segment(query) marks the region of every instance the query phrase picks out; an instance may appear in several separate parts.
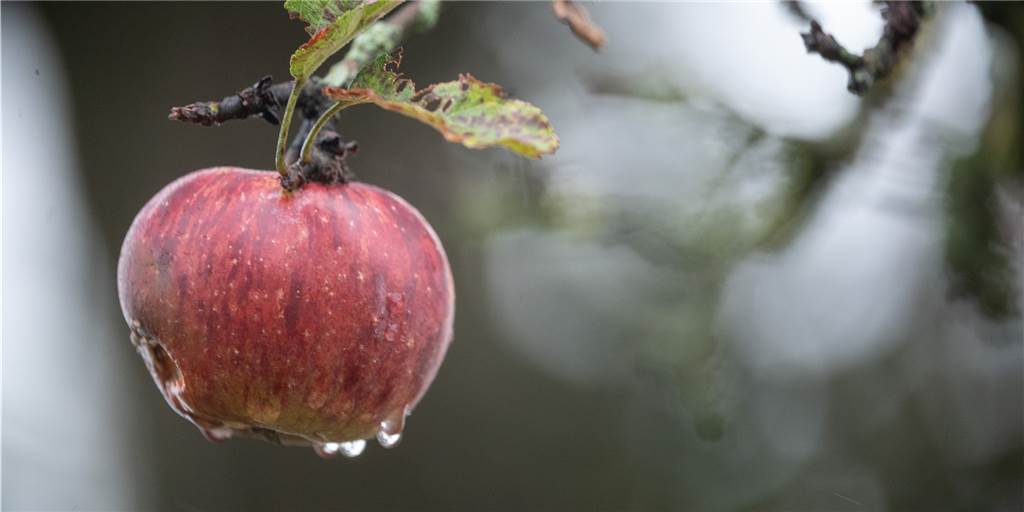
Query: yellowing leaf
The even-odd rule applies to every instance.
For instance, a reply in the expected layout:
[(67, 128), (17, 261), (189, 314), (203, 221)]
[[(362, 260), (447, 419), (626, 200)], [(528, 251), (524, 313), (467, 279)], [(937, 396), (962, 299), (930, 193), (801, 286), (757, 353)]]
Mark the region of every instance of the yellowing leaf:
[(325, 60), (345, 46), (366, 27), (379, 19), (400, 4), (402, 0), (285, 0), (285, 7), (291, 17), (300, 19), (307, 24), (306, 30), (312, 38), (294, 52), (290, 60), (290, 73), (297, 79), (306, 78), (313, 74)]
[(396, 72), (401, 57), (400, 52), (395, 55), (383, 55), (363, 69), (349, 88), (328, 87), (323, 91), (330, 97), (350, 104), (373, 103), (382, 108), (414, 118), (437, 129), (448, 141), (460, 143), (470, 148), (484, 148), (498, 145), (532, 158), (552, 153), (559, 147), (559, 141), (548, 119), (538, 107), (523, 101), (506, 98), (500, 86), (480, 81), (468, 74), (461, 74), (458, 80), (431, 85), (419, 90), (411, 80), (404, 78)]

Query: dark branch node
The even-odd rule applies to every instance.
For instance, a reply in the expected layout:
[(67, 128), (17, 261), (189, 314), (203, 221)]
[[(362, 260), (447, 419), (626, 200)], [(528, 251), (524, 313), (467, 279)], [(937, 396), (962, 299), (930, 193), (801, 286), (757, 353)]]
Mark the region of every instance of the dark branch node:
[(809, 32), (800, 34), (808, 53), (817, 53), (826, 60), (839, 63), (851, 71), (859, 67), (863, 66), (863, 59), (860, 57), (847, 51), (832, 35), (825, 32), (816, 20), (811, 20), (811, 27)]
[[(281, 186), (287, 190), (295, 190), (310, 182), (327, 184), (346, 183), (353, 180), (354, 176), (346, 162), (347, 157), (356, 153), (358, 145), (355, 141), (345, 142), (337, 132), (325, 129), (318, 133), (310, 162), (303, 162), (297, 158), (292, 161), (288, 168), (287, 174), (281, 177)], [(298, 149), (293, 152), (290, 148), (289, 153), (298, 156)], [(304, 140), (305, 136), (295, 139)]]

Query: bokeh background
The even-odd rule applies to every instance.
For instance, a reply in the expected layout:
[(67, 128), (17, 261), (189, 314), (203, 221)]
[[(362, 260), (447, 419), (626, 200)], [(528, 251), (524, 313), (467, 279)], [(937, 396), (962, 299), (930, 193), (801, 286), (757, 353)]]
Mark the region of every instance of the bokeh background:
[[(229, 95), (268, 74), (285, 80), (289, 54), (306, 36), (277, 3), (2, 3), (3, 249), (2, 509), (6, 510), (1006, 510), (1024, 510), (1024, 335), (1021, 322), (1022, 210), (1021, 151), (1021, 7), (941, 3), (896, 76), (862, 99), (845, 92), (846, 71), (805, 52), (798, 34), (806, 25), (780, 4), (609, 3), (589, 6), (611, 41), (600, 55), (577, 42), (543, 2), (447, 3), (437, 28), (406, 43), (403, 71), (422, 85), (469, 72), (545, 109), (563, 142), (558, 154), (532, 162), (498, 150), (474, 151), (444, 142), (430, 127), (366, 106), (344, 112), (339, 127), (362, 148), (351, 164), (362, 180), (391, 189), (415, 204), (434, 225), (450, 256), (457, 287), (456, 339), (432, 388), (413, 415), (399, 448), (370, 447), (358, 460), (320, 460), (311, 451), (243, 440), (213, 445), (167, 407), (130, 344), (117, 301), (114, 276), (120, 243), (137, 210), (165, 184), (192, 170), (219, 165), (271, 168), (276, 129), (257, 119), (208, 129), (169, 122), (168, 107)], [(850, 49), (872, 46), (883, 28), (876, 6), (846, 3), (807, 6)]]

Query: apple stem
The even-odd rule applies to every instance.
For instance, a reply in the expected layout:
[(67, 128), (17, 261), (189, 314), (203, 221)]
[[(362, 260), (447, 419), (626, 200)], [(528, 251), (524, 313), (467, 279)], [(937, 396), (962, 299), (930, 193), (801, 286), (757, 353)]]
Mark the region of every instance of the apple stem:
[(297, 101), (302, 93), (306, 80), (305, 78), (297, 78), (294, 83), (286, 105), (285, 110), (281, 118), (281, 123), (277, 143), (277, 149), (275, 162), (277, 171), (283, 178), (288, 176), (288, 166), (285, 155), (288, 144), (289, 129)]
[(294, 164), (299, 161), (299, 157), (303, 142), (310, 131), (314, 123), (314, 120), (309, 118), (303, 118), (297, 131), (292, 138), (291, 142), (286, 152), (286, 162), (292, 162), (289, 168), (294, 167)]

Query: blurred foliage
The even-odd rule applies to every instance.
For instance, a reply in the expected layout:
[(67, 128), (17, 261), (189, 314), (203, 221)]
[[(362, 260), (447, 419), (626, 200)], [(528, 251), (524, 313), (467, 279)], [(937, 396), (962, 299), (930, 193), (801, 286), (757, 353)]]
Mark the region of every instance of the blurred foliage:
[(946, 190), (947, 220), (946, 257), (953, 275), (953, 295), (971, 297), (987, 315), (997, 318), (1020, 316), (1020, 268), (1013, 263), (1014, 244), (1020, 244), (1024, 237), (1021, 232), (1021, 197), (1024, 193), (1024, 162), (1021, 158), (1024, 138), (1024, 102), (1022, 98), (1019, 65), (1015, 64), (1008, 68), (1016, 73), (997, 81), (997, 95), (991, 117), (973, 154), (953, 163)]
[[(894, 80), (876, 84), (853, 117), (837, 130), (813, 140), (773, 135), (723, 104), (688, 92), (656, 71), (634, 75), (617, 75), (608, 71), (583, 73), (590, 92), (603, 98), (624, 98), (650, 109), (672, 109), (698, 120), (704, 130), (688, 134), (678, 149), (691, 163), (679, 162), (675, 171), (692, 176), (687, 188), (664, 194), (641, 191), (651, 179), (663, 189), (675, 183), (647, 168), (644, 177), (617, 169), (612, 175), (579, 179), (569, 164), (555, 164), (549, 177), (512, 168), (468, 182), (457, 216), (476, 237), (490, 238), (492, 265), (508, 265), (516, 253), (524, 264), (503, 271), (518, 277), (488, 283), (491, 289), (510, 288), (512, 297), (492, 297), (493, 307), (507, 318), (509, 332), (539, 361), (566, 357), (539, 347), (581, 337), (590, 341), (573, 352), (593, 366), (613, 365), (601, 375), (643, 376), (673, 390), (672, 400), (684, 410), (694, 433), (703, 441), (717, 441), (742, 427), (748, 378), (729, 361), (731, 348), (719, 331), (719, 311), (724, 287), (739, 264), (758, 254), (785, 252), (807, 225), (825, 194), (862, 154), (865, 146), (880, 142), (868, 136), (872, 118), (900, 111), (907, 97), (898, 95), (898, 82), (928, 64), (928, 52), (904, 66)], [(955, 165), (947, 189), (949, 249), (945, 264), (962, 273), (961, 286), (981, 304), (982, 311), (999, 320), (1017, 312), (1014, 270), (996, 209), (998, 204), (991, 175), (972, 166)], [(577, 268), (602, 257), (617, 262), (617, 271), (629, 280), (576, 272)], [(1012, 154), (1017, 145), (1004, 135), (1002, 150), (978, 148), (985, 159)], [(566, 330), (555, 326), (568, 318), (587, 318), (592, 330)], [(989, 130), (1003, 118), (1017, 123), (1017, 108), (996, 108)], [(608, 355), (583, 354), (595, 345), (626, 360), (617, 365), (601, 360)], [(591, 297), (599, 290), (619, 295), (620, 301)], [(993, 100), (1002, 107), (1016, 105), (1004, 95)], [(528, 189), (526, 196), (508, 196), (507, 190)], [(593, 162), (576, 164), (600, 176)], [(925, 31), (921, 44), (931, 44), (935, 33)], [(707, 462), (721, 469), (730, 463), (717, 459)], [(931, 150), (944, 154), (947, 148), (937, 143)], [(548, 321), (539, 311), (556, 311)], [(526, 320), (542, 326), (521, 327)], [(549, 268), (531, 275), (536, 267)]]
[(948, 218), (946, 222), (947, 236), (946, 257), (953, 273), (953, 294), (973, 298), (984, 312), (992, 317), (1003, 318), (1019, 314), (1019, 290), (1016, 284), (1016, 274), (1012, 265), (1012, 249), (1001, 232), (998, 208), (997, 184), (993, 176), (990, 155), (984, 152), (977, 152), (974, 156), (957, 161), (951, 171), (947, 189), (947, 206)]
[(1007, 2), (978, 2), (979, 10), (1005, 48), (996, 54), (996, 64), (993, 68), (993, 108), (973, 154), (953, 162), (946, 190), (947, 218), (946, 258), (952, 273), (953, 295), (973, 298), (985, 314), (995, 318), (1019, 317), (1021, 313), (1021, 267), (1013, 261), (1015, 245), (1024, 243), (1024, 233), (1018, 232), (1024, 224), (1022, 206), (1024, 199), (1024, 55), (1024, 8)]

